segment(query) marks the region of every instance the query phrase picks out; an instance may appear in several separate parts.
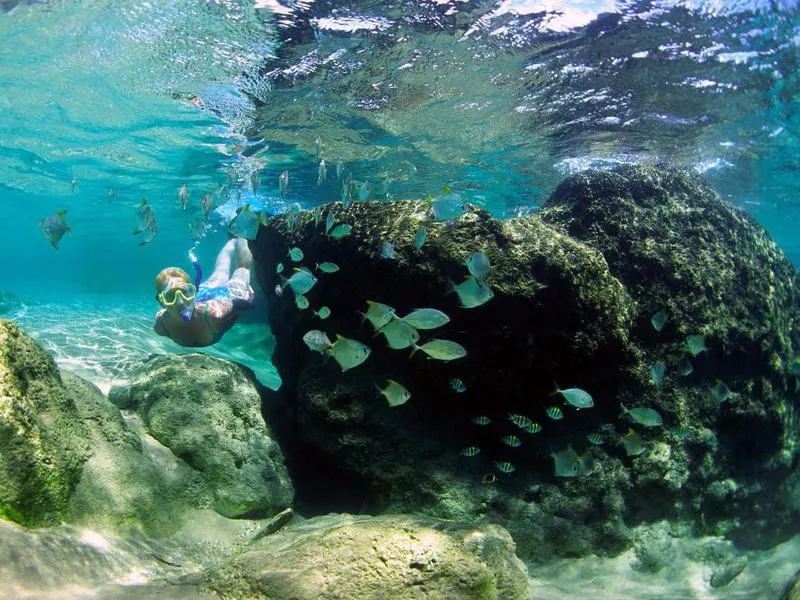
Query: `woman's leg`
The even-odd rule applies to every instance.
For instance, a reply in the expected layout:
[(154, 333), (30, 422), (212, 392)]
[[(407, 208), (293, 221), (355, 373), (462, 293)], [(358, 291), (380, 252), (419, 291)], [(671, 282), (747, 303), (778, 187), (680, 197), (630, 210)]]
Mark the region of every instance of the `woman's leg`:
[(228, 280), (230, 276), (233, 257), (236, 247), (237, 239), (233, 238), (227, 242), (217, 256), (213, 273), (205, 282), (209, 284), (213, 284), (213, 286), (224, 285)]

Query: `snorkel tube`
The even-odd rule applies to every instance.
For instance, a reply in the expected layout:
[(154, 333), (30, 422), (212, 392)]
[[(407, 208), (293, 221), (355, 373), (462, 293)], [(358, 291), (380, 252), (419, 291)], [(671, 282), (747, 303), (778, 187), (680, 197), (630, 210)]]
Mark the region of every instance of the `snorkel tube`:
[[(197, 289), (202, 279), (202, 271), (200, 263), (194, 254), (193, 250), (189, 250), (189, 258), (195, 271), (195, 276), (194, 283), (195, 289)], [(181, 311), (181, 317), (184, 322), (188, 322), (192, 317), (194, 302), (192, 301), (191, 303), (183, 307)]]

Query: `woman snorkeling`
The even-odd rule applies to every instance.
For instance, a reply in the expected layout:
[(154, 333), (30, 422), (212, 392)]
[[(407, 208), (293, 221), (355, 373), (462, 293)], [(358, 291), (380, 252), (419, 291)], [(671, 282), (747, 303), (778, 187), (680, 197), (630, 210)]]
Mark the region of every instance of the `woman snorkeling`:
[(182, 269), (173, 266), (163, 269), (156, 278), (156, 299), (162, 307), (156, 315), (154, 327), (156, 334), (169, 337), (182, 346), (191, 347), (207, 346), (216, 343), (233, 324), (242, 312), (253, 307), (254, 291), (250, 284), (252, 257), (246, 239), (236, 238), (228, 241), (217, 256), (213, 273), (207, 280), (201, 283), (202, 275), (199, 264), (190, 252), (190, 256), (196, 270), (195, 283), (191, 282), (189, 275)]

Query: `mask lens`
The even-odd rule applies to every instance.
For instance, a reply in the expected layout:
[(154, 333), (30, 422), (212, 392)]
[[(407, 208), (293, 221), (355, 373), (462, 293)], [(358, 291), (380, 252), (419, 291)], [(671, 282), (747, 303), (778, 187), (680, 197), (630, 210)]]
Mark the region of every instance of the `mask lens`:
[(184, 286), (176, 287), (168, 289), (161, 293), (160, 296), (161, 303), (166, 306), (173, 306), (177, 301), (179, 295), (185, 303), (193, 299), (194, 299), (196, 291), (194, 284), (187, 284)]

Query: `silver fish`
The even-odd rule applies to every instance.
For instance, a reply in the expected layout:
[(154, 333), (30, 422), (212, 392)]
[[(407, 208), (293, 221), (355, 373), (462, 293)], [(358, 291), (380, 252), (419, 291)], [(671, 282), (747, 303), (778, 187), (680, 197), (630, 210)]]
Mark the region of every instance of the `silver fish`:
[(421, 350), (426, 353), (429, 357), (437, 360), (448, 361), (455, 360), (466, 356), (467, 352), (465, 348), (458, 343), (447, 340), (434, 339), (420, 346), (414, 345), (411, 355), (413, 355), (417, 350)]
[(337, 334), (337, 339), (328, 352), (337, 362), (340, 366), (343, 372), (353, 368), (363, 363), (369, 357), (371, 350), (368, 346), (356, 340), (346, 338)]
[(50, 242), (54, 249), (58, 250), (58, 244), (66, 232), (71, 231), (71, 229), (66, 223), (64, 219), (67, 212), (66, 210), (60, 210), (55, 213), (47, 217), (39, 222), (40, 229)]
[(380, 394), (384, 396), (391, 407), (395, 407), (406, 403), (411, 396), (411, 394), (407, 389), (397, 382), (388, 378), (384, 389), (377, 388)]
[(466, 265), (470, 273), (478, 283), (483, 283), (490, 270), (491, 266), (488, 256), (481, 251), (477, 251), (469, 256), (466, 260)]
[(326, 179), (327, 177), (327, 169), (326, 164), (324, 159), (321, 159), (319, 164), (318, 171), (318, 178), (317, 182), (318, 186), (322, 184)]

